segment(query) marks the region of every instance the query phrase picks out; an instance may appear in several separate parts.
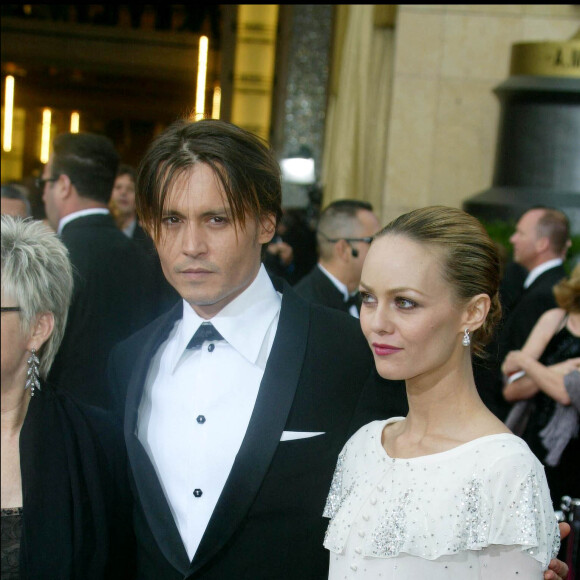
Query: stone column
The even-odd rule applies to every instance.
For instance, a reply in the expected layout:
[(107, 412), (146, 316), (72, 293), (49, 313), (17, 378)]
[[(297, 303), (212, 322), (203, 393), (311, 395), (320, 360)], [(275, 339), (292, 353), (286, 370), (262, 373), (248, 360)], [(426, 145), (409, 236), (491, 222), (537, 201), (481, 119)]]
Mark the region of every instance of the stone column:
[(465, 210), (486, 220), (516, 220), (520, 214), (531, 206), (540, 204), (556, 207), (566, 212), (571, 222), (573, 233), (580, 233), (580, 38), (577, 33), (571, 40), (562, 42), (519, 43), (512, 46), (510, 77), (493, 90), (500, 102), (501, 109), (492, 186), (464, 203)]
[[(312, 153), (315, 163), (317, 178), (319, 178), (322, 159), (330, 57), (332, 36), (333, 12), (333, 5), (296, 5), (281, 5), (278, 56), (276, 67), (276, 93), (274, 106), (276, 110), (274, 117), (277, 121), (274, 128), (271, 141), (280, 159), (296, 154), (303, 147), (307, 147)], [(285, 207), (304, 208), (309, 204), (308, 189), (304, 186), (288, 184), (283, 184), (283, 203)]]

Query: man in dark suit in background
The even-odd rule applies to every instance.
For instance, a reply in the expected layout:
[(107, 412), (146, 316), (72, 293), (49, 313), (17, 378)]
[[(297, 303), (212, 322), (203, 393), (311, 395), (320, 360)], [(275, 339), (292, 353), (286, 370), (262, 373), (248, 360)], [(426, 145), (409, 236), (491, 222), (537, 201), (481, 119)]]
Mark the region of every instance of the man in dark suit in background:
[(499, 334), (499, 362), (500, 366), (509, 351), (519, 349), (523, 346), (536, 322), (545, 311), (557, 307), (552, 288), (567, 275), (563, 265), (567, 251), (571, 244), (568, 218), (561, 210), (545, 207), (534, 207), (525, 212), (518, 221), (515, 231), (510, 240), (513, 246), (513, 260), (527, 270), (528, 274), (524, 281), (520, 296), (514, 301), (505, 319)]
[(534, 207), (524, 213), (517, 223), (516, 230), (510, 239), (513, 246), (513, 263), (509, 265), (504, 276), (503, 287), (500, 291), (502, 300), (503, 319), (494, 339), (486, 348), (489, 355), (486, 360), (474, 361), (474, 371), (480, 395), (486, 404), (501, 420), (505, 420), (511, 408), (511, 404), (504, 399), (502, 391), (505, 382), (500, 369), (504, 359), (511, 350), (518, 350), (522, 348), (536, 322), (544, 312), (557, 306), (552, 290), (554, 285), (567, 275), (562, 263), (570, 245), (568, 220), (566, 215), (559, 210), (543, 207)]
[(294, 286), (295, 291), (306, 300), (344, 311), (358, 318), (358, 289), (364, 261), (373, 236), (381, 227), (370, 203), (352, 199), (343, 199), (330, 203), (321, 214), (317, 227), (317, 240), (319, 256), (318, 263), (307, 275)]
[(155, 308), (151, 269), (143, 252), (117, 228), (107, 208), (119, 160), (112, 142), (104, 136), (85, 133), (73, 134), (68, 133), (55, 137), (51, 155), (38, 185), (42, 188), (47, 218), (50, 224), (60, 235), (69, 252), (75, 276), (74, 292), (63, 341), (48, 378), (83, 401), (97, 406), (108, 407), (112, 404), (106, 381), (106, 366), (109, 353), (114, 345), (151, 321), (155, 314)]
[(165, 275), (183, 298), (183, 302), (114, 349), (110, 359), (109, 374), (112, 388), (119, 393), (135, 499), (135, 525), (138, 547), (139, 579), (327, 579), (328, 554), (322, 545), (326, 524), (322, 514), (338, 455), (351, 432), (374, 418), (406, 414), (407, 407), (403, 383), (382, 380), (375, 371), (372, 356), (355, 317), (301, 300), (286, 281), (270, 279), (261, 260), (281, 214), (280, 170), (270, 149), (254, 135), (223, 121), (207, 120), (196, 122), (179, 121), (159, 136), (144, 156), (138, 176), (137, 209), (142, 222), (155, 241)]
[(167, 311), (176, 304), (180, 297), (175, 290), (167, 281), (161, 269), (156, 249), (151, 238), (143, 229), (138, 219), (136, 211), (135, 193), (136, 171), (131, 165), (121, 163), (118, 168), (109, 205), (117, 225), (126, 236), (134, 241), (143, 249), (149, 260), (151, 269), (154, 273), (156, 292), (157, 314), (161, 314)]

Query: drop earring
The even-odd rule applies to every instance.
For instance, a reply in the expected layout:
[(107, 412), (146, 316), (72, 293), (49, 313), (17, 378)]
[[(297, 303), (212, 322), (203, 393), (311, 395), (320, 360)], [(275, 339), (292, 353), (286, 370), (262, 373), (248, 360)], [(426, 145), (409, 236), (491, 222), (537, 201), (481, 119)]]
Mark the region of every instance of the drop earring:
[(31, 354), (27, 361), (28, 367), (27, 375), (28, 377), (25, 385), (25, 389), (30, 388), (31, 390), (31, 397), (34, 396), (36, 387), (40, 390), (39, 371), (39, 360), (36, 353), (36, 348), (31, 348)]
[(462, 342), (463, 346), (467, 347), (470, 346), (471, 341), (469, 331), (470, 330), (466, 328), (464, 332), (464, 337), (463, 335)]

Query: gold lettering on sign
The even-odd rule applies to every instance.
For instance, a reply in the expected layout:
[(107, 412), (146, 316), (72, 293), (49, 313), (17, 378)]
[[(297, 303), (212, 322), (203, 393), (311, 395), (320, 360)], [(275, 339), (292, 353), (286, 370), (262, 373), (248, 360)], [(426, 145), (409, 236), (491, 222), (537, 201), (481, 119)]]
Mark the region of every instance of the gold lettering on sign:
[(510, 71), (510, 76), (521, 75), (567, 77), (580, 78), (580, 39), (577, 33), (572, 39), (561, 42), (533, 42), (517, 43), (512, 45)]

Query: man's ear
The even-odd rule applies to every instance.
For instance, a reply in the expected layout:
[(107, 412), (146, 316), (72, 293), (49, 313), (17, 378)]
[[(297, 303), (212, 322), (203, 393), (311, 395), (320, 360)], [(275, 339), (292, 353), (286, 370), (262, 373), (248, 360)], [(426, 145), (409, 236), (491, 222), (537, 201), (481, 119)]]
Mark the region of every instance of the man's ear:
[(39, 350), (42, 346), (50, 337), (54, 329), (54, 316), (52, 312), (45, 312), (37, 315), (36, 320), (32, 327), (31, 336), (28, 345), (28, 350), (32, 350), (32, 348)]
[(335, 251), (338, 256), (344, 261), (350, 261), (353, 256), (352, 249), (353, 249), (347, 241), (343, 239), (339, 239), (335, 244)]
[(259, 226), (259, 233), (258, 240), (260, 244), (265, 244), (270, 242), (274, 236), (276, 232), (276, 216), (272, 213), (268, 213), (261, 216)]
[(56, 188), (58, 196), (63, 200), (69, 199), (72, 195), (78, 195), (76, 188), (72, 182), (69, 176), (65, 174), (60, 174), (55, 184), (54, 185)]
[(543, 253), (549, 250), (550, 246), (550, 241), (548, 237), (546, 236), (542, 236), (537, 239), (535, 243), (536, 251), (539, 253)]
[(461, 331), (462, 333), (467, 328), (472, 332), (481, 327), (485, 321), (491, 305), (491, 298), (486, 294), (480, 294), (473, 297), (469, 302), (465, 310)]

